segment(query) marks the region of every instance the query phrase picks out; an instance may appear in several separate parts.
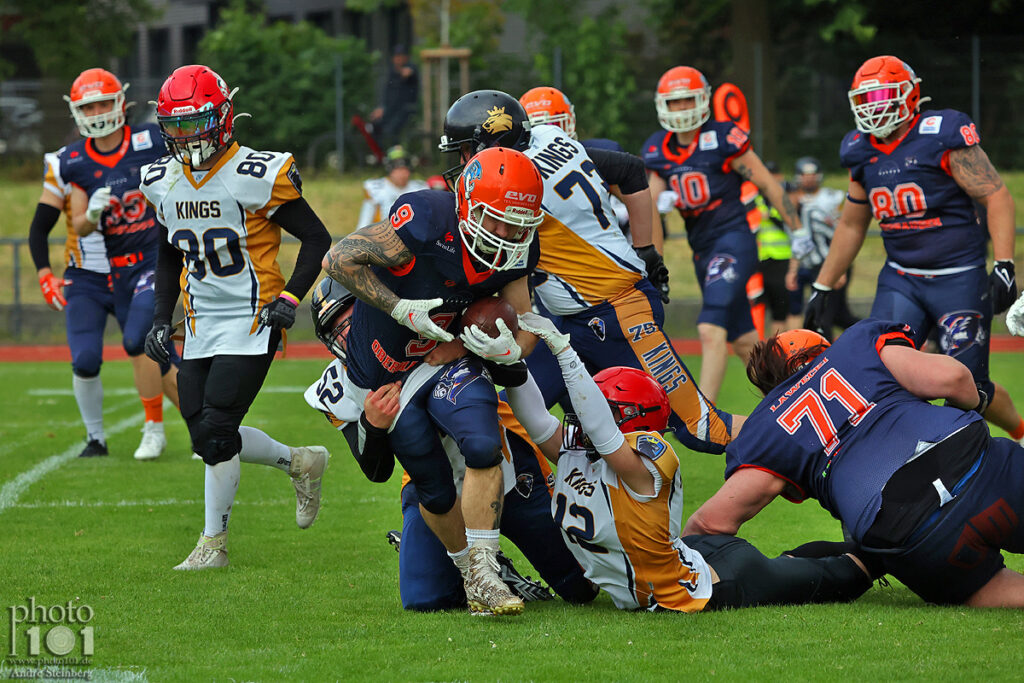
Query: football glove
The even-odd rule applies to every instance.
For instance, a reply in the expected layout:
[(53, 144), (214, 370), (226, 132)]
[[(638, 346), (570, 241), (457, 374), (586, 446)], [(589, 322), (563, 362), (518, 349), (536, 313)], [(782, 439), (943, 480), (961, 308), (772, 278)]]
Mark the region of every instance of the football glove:
[(982, 386), (979, 382), (976, 386), (979, 396), (979, 402), (977, 406), (972, 409), (979, 414), (984, 414), (991, 402), (991, 398), (986, 391), (983, 390)]
[(657, 252), (656, 248), (652, 245), (648, 245), (643, 247), (633, 248), (637, 255), (644, 261), (648, 279), (655, 287), (659, 291), (659, 295), (663, 303), (669, 303), (669, 273), (663, 261), (662, 255)]
[(532, 333), (544, 341), (556, 356), (570, 346), (570, 336), (559, 331), (551, 320), (534, 313), (530, 312), (519, 315), (519, 323), (520, 329)]
[(993, 269), (989, 276), (989, 289), (994, 314), (999, 314), (1005, 311), (1013, 304), (1018, 292), (1015, 280), (1015, 267), (1012, 260), (1001, 260), (995, 262)]
[(485, 360), (504, 365), (509, 365), (518, 361), (522, 355), (522, 351), (516, 342), (515, 337), (502, 318), (497, 318), (495, 324), (499, 332), (499, 337), (492, 337), (475, 325), (471, 325), (463, 330), (460, 337), (467, 350)]
[(294, 324), (296, 311), (296, 304), (291, 300), (282, 295), (270, 302), (261, 309), (259, 316), (260, 330), (267, 328), (276, 331), (289, 328)]
[(39, 280), (40, 287), (45, 300), (48, 306), (55, 310), (60, 311), (66, 306), (66, 300), (62, 294), (62, 288), (68, 283), (64, 280), (56, 277), (51, 273), (40, 275)]
[(102, 214), (109, 206), (111, 202), (111, 188), (107, 186), (97, 189), (89, 199), (88, 205), (85, 216), (89, 222), (98, 225)]
[(1009, 309), (1006, 316), (1006, 325), (1011, 334), (1018, 336), (1024, 336), (1024, 296), (1021, 296)]
[(395, 320), (404, 326), (412, 330), (422, 337), (437, 341), (446, 342), (454, 340), (453, 335), (440, 327), (431, 320), (429, 312), (443, 303), (441, 298), (415, 300), (409, 299), (400, 299), (390, 313)]
[(812, 294), (807, 303), (804, 321), (804, 328), (817, 332), (832, 342), (832, 331), (836, 310), (835, 291), (815, 282), (812, 286)]
[(145, 355), (160, 365), (166, 365), (169, 361), (169, 351), (172, 329), (170, 325), (166, 323), (157, 323), (155, 322), (146, 337), (144, 347)]

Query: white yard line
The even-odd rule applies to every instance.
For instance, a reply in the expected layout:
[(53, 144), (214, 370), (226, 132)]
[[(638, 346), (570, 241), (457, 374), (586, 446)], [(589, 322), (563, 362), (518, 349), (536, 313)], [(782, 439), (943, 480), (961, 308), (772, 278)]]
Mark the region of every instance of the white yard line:
[[(40, 462), (30, 469), (18, 475), (0, 489), (0, 514), (17, 503), (18, 499), (26, 489), (46, 475), (73, 459), (81, 452), (82, 444), (76, 443), (59, 454), (53, 455)], [(143, 414), (137, 413), (117, 422), (105, 430), (108, 436), (120, 433), (132, 427), (138, 427), (143, 421)]]
[[(38, 434), (27, 436), (24, 440), (6, 441), (0, 445), (0, 455), (19, 450), (30, 444), (38, 447), (39, 441)], [(136, 400), (121, 401), (115, 404), (106, 406), (103, 410), (103, 414), (107, 415), (118, 412), (126, 408), (138, 405), (137, 392), (132, 391), (132, 395)], [(84, 426), (79, 418), (78, 420), (60, 421), (47, 421), (44, 426), (46, 430), (80, 427), (84, 434)]]
[[(139, 507), (184, 506), (201, 505), (205, 502), (201, 499), (180, 499), (171, 498), (154, 500), (150, 499), (136, 500), (102, 501), (69, 500), (26, 503), (15, 504), (11, 506), (20, 509), (60, 508)], [(287, 505), (294, 502), (294, 497), (290, 499), (270, 500), (256, 500), (250, 501), (236, 500), (233, 505), (246, 506), (272, 506)]]
[[(73, 389), (69, 388), (33, 388), (26, 391), (26, 395), (39, 397), (60, 396), (73, 396)], [(260, 389), (260, 393), (302, 393), (306, 390), (307, 386), (265, 386)], [(120, 387), (119, 388), (105, 389), (104, 396), (137, 396), (137, 392), (134, 388)]]

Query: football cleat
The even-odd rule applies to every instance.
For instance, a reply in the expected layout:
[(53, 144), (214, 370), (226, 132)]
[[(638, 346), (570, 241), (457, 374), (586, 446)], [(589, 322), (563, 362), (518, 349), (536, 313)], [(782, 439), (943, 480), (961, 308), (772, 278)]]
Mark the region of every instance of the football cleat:
[(85, 457), (108, 456), (108, 449), (105, 443), (97, 439), (90, 439), (87, 443), (83, 450), (79, 453), (78, 457)]
[(501, 580), (495, 549), (479, 546), (472, 546), (469, 552), (469, 569), (464, 578), (464, 584), (470, 612), (475, 615), (518, 615), (523, 611), (524, 605), (523, 600), (511, 592), (510, 588)]
[(151, 460), (159, 457), (162, 453), (166, 445), (166, 438), (164, 432), (164, 426), (162, 422), (146, 421), (142, 430), (143, 436), (139, 446), (134, 453), (135, 460)]
[(173, 569), (178, 570), (199, 570), (213, 568), (220, 568), (228, 566), (228, 558), (226, 550), (226, 541), (227, 533), (226, 531), (211, 537), (201, 535), (197, 545), (186, 559)]
[(391, 530), (386, 533), (386, 538), (390, 545), (391, 545), (395, 548), (396, 552), (400, 552), (400, 549), (402, 534), (399, 530)]
[(321, 446), (290, 448), (292, 461), (289, 473), (296, 492), (297, 501), (296, 514), (296, 524), (303, 529), (310, 527), (316, 519), (319, 513), (321, 496), (321, 480), (328, 463), (329, 455), (327, 449)]
[(496, 557), (499, 568), (499, 576), (515, 595), (519, 596), (524, 602), (553, 600), (553, 594), (538, 581), (534, 581), (528, 576), (521, 575), (515, 568), (511, 559), (506, 556), (499, 550)]

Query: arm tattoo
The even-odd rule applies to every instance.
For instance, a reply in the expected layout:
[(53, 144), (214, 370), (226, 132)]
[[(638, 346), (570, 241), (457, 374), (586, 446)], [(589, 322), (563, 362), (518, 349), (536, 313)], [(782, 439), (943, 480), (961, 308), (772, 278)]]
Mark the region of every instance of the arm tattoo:
[(371, 266), (398, 267), (413, 261), (413, 255), (398, 236), (387, 220), (355, 231), (334, 245), (326, 256), (327, 265), (325, 272), (347, 288), (359, 298), (379, 309), (390, 312), (400, 299), (371, 271)]
[(735, 172), (739, 174), (744, 180), (750, 180), (752, 176), (752, 170), (748, 166), (738, 160), (734, 168)]
[(795, 225), (798, 217), (798, 213), (788, 193), (783, 190), (782, 203), (782, 209), (784, 214), (790, 219), (789, 221), (790, 225), (796, 229)]
[(975, 199), (986, 197), (1003, 187), (1003, 182), (984, 151), (977, 144), (968, 147), (950, 151), (949, 158), (952, 176), (959, 186), (970, 196)]

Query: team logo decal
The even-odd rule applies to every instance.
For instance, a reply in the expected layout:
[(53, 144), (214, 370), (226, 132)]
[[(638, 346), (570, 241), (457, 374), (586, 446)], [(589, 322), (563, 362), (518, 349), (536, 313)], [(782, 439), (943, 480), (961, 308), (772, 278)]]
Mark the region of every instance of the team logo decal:
[(138, 151), (149, 149), (154, 147), (149, 129), (132, 134), (131, 139), (133, 150)]
[(155, 286), (155, 270), (146, 270), (139, 278), (134, 289), (133, 294), (136, 295), (148, 290), (153, 290)]
[(736, 259), (729, 255), (716, 255), (709, 262), (704, 281), (705, 286), (721, 279), (727, 282), (732, 282), (736, 280), (738, 276), (735, 269)]
[(603, 319), (594, 316), (588, 323), (589, 328), (593, 331), (600, 341), (605, 341), (606, 333), (605, 323)]
[(637, 438), (636, 446), (636, 450), (653, 461), (661, 457), (665, 452), (667, 447), (664, 441), (647, 435), (643, 435)]
[(448, 370), (440, 377), (432, 392), (432, 397), (439, 400), (446, 399), (453, 405), (457, 404), (458, 395), (468, 386), (481, 377), (470, 367), (468, 359), (463, 359)]
[(719, 145), (716, 131), (707, 131), (700, 134), (699, 141), (699, 150), (712, 150), (717, 149)]
[(919, 129), (921, 134), (936, 134), (940, 132), (943, 116), (929, 116), (921, 121)]
[(532, 473), (522, 473), (517, 476), (515, 487), (516, 492), (525, 499), (528, 499), (532, 493), (534, 480)]
[(467, 166), (463, 173), (465, 192), (468, 199), (468, 195), (473, 189), (476, 181), (482, 177), (482, 166), (478, 160), (474, 160), (469, 166)]
[(487, 111), (488, 117), (481, 126), (484, 131), (493, 135), (502, 132), (510, 131), (513, 126), (513, 120), (511, 116), (505, 112), (505, 107), (495, 107)]
[(986, 332), (982, 324), (983, 317), (979, 312), (971, 310), (963, 310), (944, 315), (937, 321), (941, 332), (940, 343), (941, 349), (945, 354), (955, 357), (975, 345), (981, 345), (985, 343), (987, 338)]

